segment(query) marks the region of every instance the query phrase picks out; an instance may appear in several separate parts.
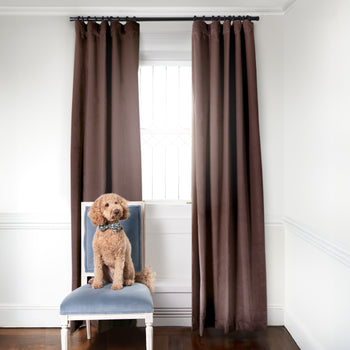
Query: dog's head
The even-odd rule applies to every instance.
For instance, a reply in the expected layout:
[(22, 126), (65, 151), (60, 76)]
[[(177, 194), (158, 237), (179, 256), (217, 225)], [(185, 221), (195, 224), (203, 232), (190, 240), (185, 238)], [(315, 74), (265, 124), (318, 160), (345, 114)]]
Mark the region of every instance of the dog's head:
[(91, 219), (92, 223), (96, 226), (116, 222), (120, 220), (124, 220), (128, 218), (130, 214), (128, 209), (127, 202), (124, 198), (114, 193), (105, 194), (96, 199), (91, 207), (88, 215)]

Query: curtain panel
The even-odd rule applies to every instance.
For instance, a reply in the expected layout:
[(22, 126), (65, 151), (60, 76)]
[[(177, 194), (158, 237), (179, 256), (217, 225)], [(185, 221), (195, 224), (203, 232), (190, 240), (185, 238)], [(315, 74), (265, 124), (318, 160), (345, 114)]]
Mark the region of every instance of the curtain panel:
[(82, 201), (93, 201), (103, 193), (114, 192), (130, 200), (142, 200), (141, 169), (141, 155), (138, 94), (139, 38), (139, 23), (129, 22), (123, 25), (118, 22), (113, 22), (109, 25), (106, 20), (99, 24), (92, 22), (84, 23), (76, 20), (75, 25), (76, 38), (75, 50), (72, 116), (71, 139), (71, 211), (72, 233), (72, 289), (77, 288), (80, 284), (81, 258), (81, 248), (80, 205)]
[(235, 330), (256, 330), (265, 328), (267, 324), (266, 283), (262, 173), (259, 132), (256, 69), (253, 22), (246, 20), (221, 23), (217, 21), (210, 24), (200, 21), (194, 21), (192, 36), (193, 97), (194, 109), (193, 145), (192, 218), (192, 318), (193, 329), (198, 330), (201, 335), (206, 327), (222, 328), (226, 333)]

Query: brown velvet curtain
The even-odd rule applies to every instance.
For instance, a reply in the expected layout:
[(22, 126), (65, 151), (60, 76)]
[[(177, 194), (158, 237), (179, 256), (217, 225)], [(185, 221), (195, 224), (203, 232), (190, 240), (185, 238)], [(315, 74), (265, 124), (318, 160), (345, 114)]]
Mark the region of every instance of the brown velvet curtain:
[(71, 212), (72, 234), (72, 289), (77, 288), (80, 284), (81, 259), (80, 206), (81, 201), (93, 201), (103, 193), (112, 192), (118, 193), (129, 200), (142, 200), (141, 175), (141, 159), (138, 88), (139, 40), (139, 23), (129, 22), (123, 25), (118, 22), (113, 22), (109, 25), (105, 20), (101, 24), (89, 21), (87, 25), (77, 20), (75, 24), (76, 35), (74, 73), (71, 140)]
[(193, 88), (194, 107), (193, 150), (193, 178), (192, 239), (193, 243), (192, 268), (192, 295), (193, 329), (199, 329), (200, 335), (208, 327), (222, 328), (226, 332), (234, 330), (256, 330), (265, 328), (267, 323), (264, 225), (264, 214), (261, 158), (259, 133), (255, 52), (253, 23), (245, 19), (243, 23), (239, 21), (207, 24), (201, 21), (195, 21), (193, 25), (192, 40)]

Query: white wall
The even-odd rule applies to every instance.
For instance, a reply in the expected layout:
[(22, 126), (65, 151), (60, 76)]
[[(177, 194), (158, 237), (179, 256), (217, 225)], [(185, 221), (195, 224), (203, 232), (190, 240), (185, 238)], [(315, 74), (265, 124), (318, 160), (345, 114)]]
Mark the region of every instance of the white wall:
[(59, 303), (70, 288), (71, 283), (70, 232), (70, 183), (69, 179), (70, 159), (70, 123), (74, 44), (74, 30), (65, 17), (0, 16), (0, 122), (1, 175), (0, 188), (0, 273), (2, 277), (0, 296), (0, 326), (48, 326), (59, 325), (57, 316)]
[(70, 210), (69, 178), (70, 124), (74, 48), (74, 29), (65, 17), (58, 17), (2, 16), (0, 26), (1, 53), (0, 58), (0, 113), (1, 126), (0, 130), (1, 148), (1, 174), (0, 191), (1, 195), (0, 212), (38, 213), (59, 216), (67, 220)]
[(255, 30), (256, 59), (257, 63), (258, 91), (259, 115), (264, 187), (265, 215), (267, 223), (281, 223), (281, 219), (284, 211), (283, 190), (283, 147), (280, 146), (283, 144), (283, 16), (261, 16), (259, 22), (254, 22)]
[(285, 15), (284, 59), (285, 63), (284, 72), (284, 180), (286, 227), (286, 325), (302, 349), (350, 349), (350, 338), (348, 330), (350, 306), (350, 238), (349, 234), (350, 192), (350, 164), (349, 160), (350, 142), (349, 132), (350, 98), (350, 47), (349, 43), (350, 29), (347, 16), (350, 9), (349, 0), (320, 1), (316, 0), (297, 1), (292, 9)]
[[(0, 121), (1, 176), (0, 189), (0, 272), (3, 282), (0, 291), (0, 326), (58, 326), (58, 307), (65, 294), (69, 292), (71, 283), (70, 242), (70, 123), (74, 46), (74, 25), (64, 16), (9, 16), (0, 16)], [(283, 209), (283, 156), (281, 147), (283, 126), (282, 121), (283, 50), (282, 21), (280, 17), (264, 16), (256, 26), (256, 42), (258, 73), (262, 148), (265, 194), (269, 324), (283, 324), (284, 300), (284, 230), (281, 220)], [(152, 264), (158, 275), (155, 298), (156, 324), (178, 325), (191, 325), (191, 300), (190, 287), (191, 264), (190, 213), (187, 205), (176, 211), (162, 206), (156, 210), (149, 203), (146, 224), (146, 261)], [(160, 59), (166, 57), (167, 46), (155, 44), (154, 39), (159, 36), (157, 26), (145, 26), (144, 36), (141, 40), (141, 58), (150, 58), (155, 51)], [(191, 25), (174, 28), (177, 33), (172, 36), (177, 50), (176, 59), (190, 58), (190, 37)], [(172, 31), (173, 25), (167, 27), (166, 32)]]
[(285, 22), (285, 148), (286, 155), (285, 162), (286, 169), (285, 174), (286, 213), (291, 217), (297, 219), (324, 237), (337, 242), (350, 250), (349, 225), (348, 221), (350, 206), (350, 186), (349, 177), (350, 165), (347, 160), (350, 148), (349, 127), (350, 98), (348, 98), (350, 89), (350, 46), (348, 42), (350, 31), (346, 15), (350, 8), (349, 0), (324, 1), (306, 0), (297, 1), (293, 9), (286, 15)]
[(267, 289), (268, 325), (284, 325), (284, 320), (284, 234), (284, 227), (282, 223), (283, 209), (283, 149), (281, 145), (283, 141), (283, 39), (283, 16), (261, 16), (259, 22), (254, 22), (258, 86), (259, 115), (263, 174), (265, 217), (266, 261), (267, 269)]

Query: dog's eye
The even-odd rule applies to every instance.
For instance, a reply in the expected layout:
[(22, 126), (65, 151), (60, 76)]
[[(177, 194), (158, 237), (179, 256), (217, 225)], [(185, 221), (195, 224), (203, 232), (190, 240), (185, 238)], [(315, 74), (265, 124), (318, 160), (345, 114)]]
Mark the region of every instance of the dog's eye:
[(117, 202), (114, 203), (117, 204)]
[(106, 202), (105, 207), (109, 207), (109, 203), (107, 203)]

